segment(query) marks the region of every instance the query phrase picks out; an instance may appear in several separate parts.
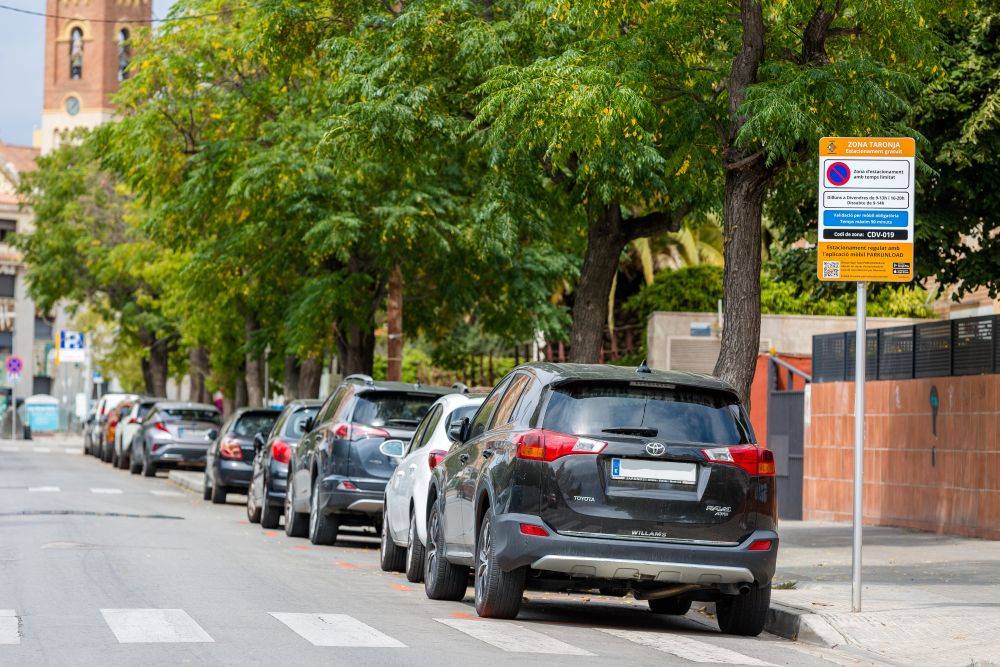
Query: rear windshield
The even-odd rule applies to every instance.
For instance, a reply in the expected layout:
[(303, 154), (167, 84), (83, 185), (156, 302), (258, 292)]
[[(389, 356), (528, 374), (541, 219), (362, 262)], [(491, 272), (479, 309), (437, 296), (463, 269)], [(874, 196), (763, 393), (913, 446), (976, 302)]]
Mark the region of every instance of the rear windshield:
[(301, 409), (289, 416), (285, 425), (284, 433), (285, 437), (300, 438), (304, 435), (304, 426), (306, 421), (311, 417), (315, 417), (319, 410), (319, 406)]
[(433, 403), (437, 400), (438, 396), (409, 393), (383, 392), (372, 392), (359, 395), (354, 412), (353, 421), (374, 426), (416, 427)]
[(220, 419), (219, 412), (212, 410), (184, 408), (166, 408), (159, 411), (174, 420), (202, 421), (219, 423)]
[(231, 432), (235, 435), (239, 436), (252, 437), (260, 433), (267, 435), (272, 428), (280, 413), (274, 412), (249, 412), (240, 416), (232, 427)]
[(611, 434), (655, 437), (671, 442), (727, 445), (751, 443), (751, 432), (740, 406), (725, 394), (686, 388), (641, 387), (621, 384), (612, 385), (577, 384), (554, 388), (546, 408), (543, 423), (544, 428), (577, 435), (605, 436)]
[(151, 404), (140, 404), (138, 411), (138, 417), (141, 418), (145, 417), (153, 408), (154, 404), (150, 403)]

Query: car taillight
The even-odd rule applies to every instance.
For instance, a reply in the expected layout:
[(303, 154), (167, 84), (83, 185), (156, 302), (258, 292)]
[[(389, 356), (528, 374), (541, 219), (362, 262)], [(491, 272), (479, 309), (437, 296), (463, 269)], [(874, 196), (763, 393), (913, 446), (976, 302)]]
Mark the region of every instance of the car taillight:
[(736, 445), (738, 446), (712, 448), (702, 450), (706, 458), (712, 462), (734, 465), (742, 469), (751, 475), (770, 476), (775, 476), (775, 464), (772, 452), (753, 445)]
[(131, 424), (135, 424), (139, 423), (139, 419), (135, 417), (130, 417), (127, 421), (127, 423)]
[(153, 425), (155, 429), (163, 432), (170, 433), (170, 432), (166, 426), (163, 422), (157, 422)]
[(531, 460), (552, 461), (567, 455), (584, 454), (598, 454), (607, 446), (606, 442), (583, 437), (579, 437), (543, 429), (533, 429), (517, 435), (514, 439), (517, 458)]
[(759, 539), (752, 542), (748, 548), (749, 551), (769, 551), (772, 546), (772, 540), (768, 539)]
[(428, 455), (428, 462), (429, 468), (433, 470), (439, 464), (443, 461), (447, 454), (447, 452), (442, 450), (431, 450)]
[(334, 428), (334, 435), (339, 439), (347, 439), (355, 441), (373, 437), (389, 438), (389, 433), (384, 429), (356, 424), (339, 423)]
[(280, 463), (288, 464), (290, 460), (291, 450), (290, 445), (286, 442), (282, 440), (276, 440), (272, 443), (271, 450), (272, 459)]
[(222, 458), (234, 460), (242, 460), (243, 456), (242, 449), (238, 441), (228, 438), (223, 438), (220, 442), (220, 455)]
[(521, 523), (519, 525), (520, 534), (531, 536), (548, 537), (550, 533), (544, 528), (535, 524)]

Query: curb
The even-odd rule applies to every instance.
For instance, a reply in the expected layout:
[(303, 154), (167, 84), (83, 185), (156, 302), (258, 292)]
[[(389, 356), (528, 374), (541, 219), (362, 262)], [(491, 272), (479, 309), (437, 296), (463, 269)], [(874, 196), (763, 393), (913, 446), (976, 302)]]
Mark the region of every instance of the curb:
[[(768, 633), (791, 640), (828, 648), (833, 648), (847, 643), (846, 639), (821, 615), (780, 603), (771, 603), (764, 629)], [(695, 603), (694, 608), (715, 616), (715, 603)]]
[(177, 470), (171, 470), (167, 472), (169, 481), (186, 490), (196, 493), (202, 492), (204, 483), (203, 476), (197, 473)]

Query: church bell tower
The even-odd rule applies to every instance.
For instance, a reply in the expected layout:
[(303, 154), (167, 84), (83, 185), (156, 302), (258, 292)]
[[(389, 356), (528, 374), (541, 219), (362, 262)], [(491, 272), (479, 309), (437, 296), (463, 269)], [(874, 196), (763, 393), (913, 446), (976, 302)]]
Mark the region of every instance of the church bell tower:
[(123, 79), (129, 76), (128, 64), (131, 58), (131, 39), (137, 29), (148, 27), (152, 14), (151, 0), (47, 0), (43, 107), (39, 142), (43, 155), (58, 146), (67, 134), (78, 127), (94, 127), (113, 118), (114, 112), (111, 97)]

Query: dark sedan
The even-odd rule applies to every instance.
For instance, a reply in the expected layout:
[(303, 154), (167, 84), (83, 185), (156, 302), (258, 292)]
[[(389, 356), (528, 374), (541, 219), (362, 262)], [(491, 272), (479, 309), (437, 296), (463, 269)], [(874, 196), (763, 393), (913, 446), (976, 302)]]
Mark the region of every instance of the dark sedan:
[(255, 454), (251, 484), (248, 494), (247, 513), (250, 522), (261, 524), (263, 528), (277, 528), (282, 514), (287, 481), (288, 465), (292, 451), (304, 435), (306, 422), (317, 414), (321, 400), (296, 400), (287, 404), (268, 436), (260, 435), (255, 438)]
[(241, 408), (235, 412), (223, 426), (207, 452), (204, 485), (204, 498), (218, 504), (226, 503), (227, 494), (231, 492), (243, 493), (250, 485), (254, 456), (254, 438), (259, 434), (267, 435), (271, 430), (282, 411), (269, 408)]

